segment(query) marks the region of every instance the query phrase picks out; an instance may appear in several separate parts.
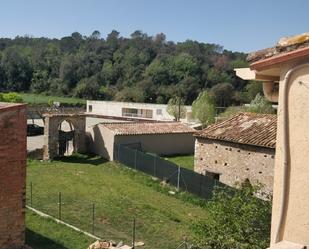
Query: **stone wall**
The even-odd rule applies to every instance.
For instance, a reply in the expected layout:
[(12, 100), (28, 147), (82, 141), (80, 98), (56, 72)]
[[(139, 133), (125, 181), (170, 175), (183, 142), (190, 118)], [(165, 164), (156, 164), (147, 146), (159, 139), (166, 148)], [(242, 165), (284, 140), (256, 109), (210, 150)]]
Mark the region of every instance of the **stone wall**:
[(199, 173), (211, 175), (213, 173), (218, 174), (219, 180), (224, 183), (231, 186), (235, 185), (236, 182), (241, 182), (247, 179), (254, 184), (259, 182), (265, 186), (264, 190), (268, 192), (272, 192), (273, 185), (274, 165), (274, 161), (275, 149), (259, 147), (257, 146), (245, 145), (222, 141), (200, 138), (196, 138), (195, 149), (194, 170)]
[(58, 142), (59, 144), (59, 132), (58, 128), (63, 121), (66, 121), (72, 125), (74, 129), (74, 152), (83, 153), (87, 151), (85, 137), (86, 130), (85, 132), (86, 126), (86, 118), (84, 115), (74, 114), (45, 114), (44, 138), (43, 155), (43, 159), (46, 160), (53, 159), (59, 155)]
[(24, 105), (0, 105), (0, 187), (0, 249), (15, 249), (20, 248), (24, 244), (25, 234), (25, 188), (26, 166), (26, 109)]

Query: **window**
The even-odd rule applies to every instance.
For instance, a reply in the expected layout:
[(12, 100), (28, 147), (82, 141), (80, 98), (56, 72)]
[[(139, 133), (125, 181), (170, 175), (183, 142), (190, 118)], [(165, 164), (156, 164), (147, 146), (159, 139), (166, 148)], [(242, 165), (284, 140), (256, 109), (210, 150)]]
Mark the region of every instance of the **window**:
[(215, 180), (218, 180), (218, 182), (220, 178), (220, 174), (219, 173), (209, 172), (211, 171), (207, 171), (206, 170), (205, 175)]
[(157, 115), (162, 115), (162, 109), (157, 109), (156, 112)]
[(89, 112), (92, 112), (92, 105), (89, 105), (88, 108)]

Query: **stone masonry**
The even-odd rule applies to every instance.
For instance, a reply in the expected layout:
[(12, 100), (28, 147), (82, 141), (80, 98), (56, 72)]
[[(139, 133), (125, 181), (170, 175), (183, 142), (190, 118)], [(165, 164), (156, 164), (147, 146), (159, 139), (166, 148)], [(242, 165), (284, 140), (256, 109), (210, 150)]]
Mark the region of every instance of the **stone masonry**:
[(220, 181), (234, 187), (236, 182), (242, 182), (248, 179), (252, 184), (260, 183), (264, 185), (264, 189), (267, 193), (272, 192), (274, 169), (274, 161), (275, 149), (229, 142), (204, 138), (196, 138), (195, 149), (195, 156), (194, 169), (197, 173), (212, 175), (216, 174)]
[(80, 114), (46, 114), (45, 117), (44, 140), (43, 153), (43, 159), (46, 160), (52, 159), (58, 155), (59, 132), (58, 129), (60, 125), (63, 121), (66, 121), (74, 126), (74, 152), (82, 153), (86, 152), (85, 135), (86, 123), (86, 119), (84, 115)]
[(25, 237), (25, 189), (26, 167), (26, 105), (14, 104), (0, 103), (0, 183), (0, 249), (19, 249), (24, 245)]

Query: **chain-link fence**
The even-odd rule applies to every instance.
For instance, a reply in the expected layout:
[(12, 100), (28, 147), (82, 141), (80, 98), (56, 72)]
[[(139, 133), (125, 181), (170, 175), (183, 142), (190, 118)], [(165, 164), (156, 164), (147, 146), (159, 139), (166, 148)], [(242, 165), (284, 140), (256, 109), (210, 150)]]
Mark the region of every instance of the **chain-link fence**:
[(188, 169), (179, 166), (171, 162), (153, 154), (146, 153), (140, 150), (130, 147), (126, 145), (115, 145), (114, 152), (114, 159), (127, 166), (133, 169), (140, 171), (158, 178), (170, 184), (175, 186), (179, 189), (181, 189), (204, 198), (208, 198), (210, 197), (215, 186), (218, 185), (224, 186), (225, 185), (216, 180), (204, 175), (200, 174)]
[[(65, 190), (58, 192), (52, 189), (48, 190), (44, 187), (44, 183), (36, 182), (37, 183), (30, 182), (27, 187), (26, 205), (40, 211), (54, 218), (74, 226), (79, 229), (89, 233), (97, 237), (110, 240), (117, 242), (122, 241), (129, 244), (136, 239), (135, 234), (136, 227), (137, 227), (143, 222), (140, 220), (135, 221), (135, 217), (127, 214), (121, 214), (116, 217), (105, 211), (111, 209), (109, 201), (96, 203), (88, 200), (82, 200), (73, 195)], [(112, 227), (110, 223), (111, 219), (114, 224)], [(114, 225), (119, 223), (119, 229)], [(109, 217), (109, 219), (105, 219), (105, 217)]]

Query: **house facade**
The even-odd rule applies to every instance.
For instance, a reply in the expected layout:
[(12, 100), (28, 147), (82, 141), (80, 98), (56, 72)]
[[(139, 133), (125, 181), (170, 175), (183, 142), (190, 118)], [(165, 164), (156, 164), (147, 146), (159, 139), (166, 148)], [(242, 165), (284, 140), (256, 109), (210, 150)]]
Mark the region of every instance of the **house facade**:
[(22, 247), (25, 241), (25, 203), (26, 181), (26, 105), (14, 104), (0, 103), (0, 183), (0, 249), (18, 249)]
[(267, 192), (272, 192), (273, 182), (275, 147), (277, 115), (267, 114), (239, 113), (233, 117), (222, 122), (213, 125), (195, 134), (196, 139), (195, 146), (195, 153), (194, 170), (201, 174), (207, 175), (228, 185), (233, 186), (238, 182), (242, 182), (248, 180), (255, 185), (259, 183), (263, 185), (263, 190)]
[(288, 248), (303, 249), (309, 247), (309, 169), (308, 165), (309, 159), (309, 153), (307, 153), (309, 145), (309, 134), (308, 130), (309, 116), (308, 108), (309, 104), (309, 33), (305, 33), (300, 35), (280, 39), (274, 47), (265, 49), (251, 53), (248, 57), (250, 68), (235, 69), (237, 75), (243, 79), (261, 81), (263, 85), (264, 94), (271, 102), (278, 102), (278, 130), (277, 134), (273, 196), (271, 232), (271, 249)]
[[(87, 100), (87, 108), (86, 113), (88, 114), (101, 116), (106, 117), (116, 117), (126, 119), (148, 120), (161, 121), (173, 121), (174, 117), (170, 115), (167, 111), (167, 105), (161, 104), (138, 103), (128, 102), (104, 101), (93, 101)], [(193, 122), (192, 114), (192, 110), (191, 106), (185, 106), (186, 111), (186, 115), (181, 121), (186, 123)]]

